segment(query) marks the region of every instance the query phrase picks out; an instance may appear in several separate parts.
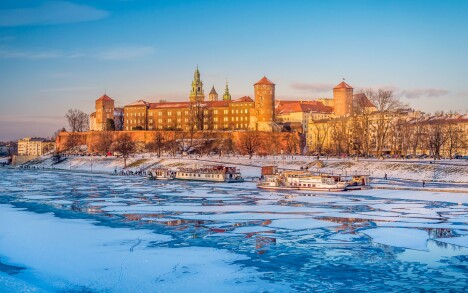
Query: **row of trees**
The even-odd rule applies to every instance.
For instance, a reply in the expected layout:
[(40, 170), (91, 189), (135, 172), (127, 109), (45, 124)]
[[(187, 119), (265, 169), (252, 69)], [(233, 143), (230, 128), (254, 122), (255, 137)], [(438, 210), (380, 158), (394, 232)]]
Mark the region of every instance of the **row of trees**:
[[(133, 153), (146, 151), (155, 153), (160, 156), (166, 153), (174, 156), (179, 153), (193, 153), (206, 155), (213, 154), (240, 154), (249, 155), (250, 159), (254, 154), (264, 155), (277, 153), (292, 154), (296, 154), (300, 152), (300, 141), (297, 134), (293, 133), (271, 133), (269, 136), (263, 135), (256, 131), (247, 131), (239, 133), (235, 139), (233, 133), (203, 132), (195, 138), (190, 131), (171, 132), (159, 131), (154, 133), (152, 139), (146, 143), (135, 141), (130, 134), (107, 131), (95, 133), (92, 145), (92, 151), (102, 154), (106, 154), (112, 152), (117, 152), (121, 154), (125, 160)], [(75, 132), (67, 134), (65, 148), (73, 151), (74, 148), (86, 144), (85, 137)]]
[(466, 150), (467, 144), (467, 132), (461, 128), (456, 119), (451, 119), (456, 116), (453, 112), (448, 114), (438, 113), (431, 117), (424, 116), (418, 117), (402, 103), (399, 99), (394, 96), (392, 91), (382, 90), (375, 91), (371, 90), (365, 90), (366, 95), (376, 108), (368, 107), (357, 102), (353, 106), (354, 116), (329, 120), (325, 123), (318, 123), (312, 124), (311, 135), (309, 139), (313, 142), (311, 152), (317, 153), (348, 154), (357, 154), (367, 156), (387, 153), (401, 155), (415, 155), (419, 153), (429, 154), (439, 159), (443, 152), (451, 157), (459, 151)]

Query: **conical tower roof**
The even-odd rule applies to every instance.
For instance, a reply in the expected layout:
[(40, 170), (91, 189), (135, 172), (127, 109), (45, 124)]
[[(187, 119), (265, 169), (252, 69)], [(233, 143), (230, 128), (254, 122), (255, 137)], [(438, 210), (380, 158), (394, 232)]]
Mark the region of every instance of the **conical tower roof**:
[(212, 94), (217, 95), (217, 93), (214, 87), (214, 85), (213, 85), (211, 90), (209, 94), (211, 95)]
[(342, 81), (341, 83), (334, 87), (334, 89), (346, 88), (347, 89), (353, 89), (353, 87), (352, 87), (348, 84), (346, 82)]
[(265, 76), (263, 78), (253, 85), (275, 85), (274, 83)]
[(114, 100), (105, 94), (103, 95), (99, 98), (96, 100), (101, 101), (99, 100), (106, 101), (114, 101)]

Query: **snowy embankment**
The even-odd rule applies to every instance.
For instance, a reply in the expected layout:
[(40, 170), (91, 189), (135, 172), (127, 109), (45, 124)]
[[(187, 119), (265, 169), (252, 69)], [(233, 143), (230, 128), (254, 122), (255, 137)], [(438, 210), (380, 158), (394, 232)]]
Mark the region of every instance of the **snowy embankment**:
[(89, 156), (65, 157), (62, 162), (55, 165), (50, 157), (44, 157), (28, 164), (32, 167), (38, 168), (72, 170), (78, 171), (112, 173), (123, 170), (134, 171), (145, 170), (154, 166), (162, 166), (171, 168), (217, 164), (224, 164), (238, 166), (245, 178), (260, 177), (261, 166), (276, 165), (281, 169), (298, 170), (302, 167), (306, 166), (313, 171), (340, 173), (348, 175), (358, 173), (369, 174), (375, 178), (383, 178), (386, 173), (389, 180), (398, 180), (429, 181), (460, 183), (468, 183), (468, 162), (457, 160), (443, 160), (435, 162), (427, 160), (386, 160), (364, 159), (354, 160), (350, 159), (320, 158), (319, 162), (316, 157), (300, 156), (282, 156), (254, 157), (250, 159), (246, 156), (199, 156), (179, 157), (164, 156), (159, 158), (153, 154), (136, 154), (127, 160), (127, 166), (124, 170), (124, 159), (115, 157), (97, 157)]

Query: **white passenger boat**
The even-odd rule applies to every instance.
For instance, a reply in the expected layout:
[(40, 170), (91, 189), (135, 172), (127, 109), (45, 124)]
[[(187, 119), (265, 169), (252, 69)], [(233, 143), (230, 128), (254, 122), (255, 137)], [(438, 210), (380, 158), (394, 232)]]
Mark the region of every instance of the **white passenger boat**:
[(257, 187), (263, 189), (290, 190), (303, 190), (326, 191), (344, 191), (349, 183), (341, 181), (341, 176), (338, 175), (322, 174), (315, 175), (306, 171), (289, 171), (287, 172), (283, 172), (271, 175), (265, 175), (263, 180), (257, 184)]
[(149, 176), (148, 174), (149, 179), (158, 180), (170, 180), (174, 179), (175, 175), (175, 172), (169, 169), (163, 168), (154, 168), (149, 171)]
[(177, 171), (175, 175), (175, 179), (186, 180), (204, 181), (221, 182), (243, 182), (244, 180), (239, 172), (236, 167), (218, 166), (205, 166), (207, 167), (195, 168), (182, 168)]

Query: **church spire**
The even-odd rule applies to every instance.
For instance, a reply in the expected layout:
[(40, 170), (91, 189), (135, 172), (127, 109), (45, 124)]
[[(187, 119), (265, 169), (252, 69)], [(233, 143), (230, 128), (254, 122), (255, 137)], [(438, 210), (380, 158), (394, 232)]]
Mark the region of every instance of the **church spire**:
[(200, 78), (200, 73), (197, 65), (196, 69), (194, 73), (194, 80), (192, 81), (192, 85), (190, 95), (190, 102), (200, 102), (204, 101), (205, 95), (204, 97), (203, 83)]
[(223, 100), (231, 100), (231, 96), (229, 92), (228, 83), (226, 80), (226, 85), (225, 92), (223, 96)]

